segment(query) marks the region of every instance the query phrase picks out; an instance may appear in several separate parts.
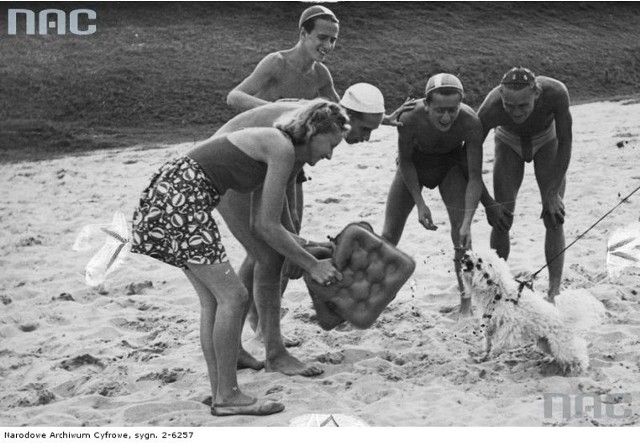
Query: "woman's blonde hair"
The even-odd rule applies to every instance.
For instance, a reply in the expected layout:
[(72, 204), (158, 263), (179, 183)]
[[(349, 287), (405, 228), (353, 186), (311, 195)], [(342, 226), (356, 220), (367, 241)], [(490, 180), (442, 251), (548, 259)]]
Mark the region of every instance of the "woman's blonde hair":
[(300, 109), (291, 114), (284, 115), (274, 123), (275, 127), (288, 134), (294, 144), (304, 144), (308, 142), (313, 135), (334, 131), (344, 133), (348, 132), (351, 128), (349, 124), (349, 118), (344, 109), (338, 104), (322, 99), (315, 99)]

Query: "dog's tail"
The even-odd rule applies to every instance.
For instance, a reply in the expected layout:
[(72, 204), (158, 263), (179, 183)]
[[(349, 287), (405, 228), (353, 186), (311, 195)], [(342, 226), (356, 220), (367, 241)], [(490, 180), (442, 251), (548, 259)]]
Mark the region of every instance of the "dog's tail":
[(605, 308), (601, 302), (585, 289), (579, 289), (575, 290), (569, 290), (563, 292), (555, 298), (555, 303), (565, 323), (565, 325), (575, 331), (588, 331), (601, 323), (605, 315)]

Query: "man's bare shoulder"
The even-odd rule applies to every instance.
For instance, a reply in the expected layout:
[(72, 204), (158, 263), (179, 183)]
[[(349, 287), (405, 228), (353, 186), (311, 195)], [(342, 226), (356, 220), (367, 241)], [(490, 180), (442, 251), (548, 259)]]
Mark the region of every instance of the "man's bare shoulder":
[(477, 113), (469, 105), (462, 103), (460, 109), (458, 119), (460, 119), (464, 129), (475, 130), (482, 127), (481, 121)]
[(273, 69), (279, 70), (283, 68), (285, 64), (286, 60), (286, 56), (284, 51), (277, 51), (268, 54), (262, 59), (260, 63), (267, 65)]
[(315, 72), (318, 76), (329, 77), (331, 77), (330, 72), (327, 66), (324, 64), (320, 62), (315, 62), (313, 68)]
[(564, 105), (569, 103), (569, 94), (568, 89), (564, 83), (558, 80), (544, 76), (537, 76), (536, 79), (541, 88), (546, 100), (555, 104)]
[(496, 110), (502, 109), (502, 101), (500, 93), (500, 87), (496, 86), (488, 93), (478, 110), (478, 115), (485, 113), (490, 113)]
[(417, 129), (424, 125), (425, 121), (425, 104), (423, 99), (417, 101), (416, 105), (413, 109), (403, 112), (397, 120), (403, 124), (398, 127), (398, 132), (402, 134), (410, 134), (416, 132)]

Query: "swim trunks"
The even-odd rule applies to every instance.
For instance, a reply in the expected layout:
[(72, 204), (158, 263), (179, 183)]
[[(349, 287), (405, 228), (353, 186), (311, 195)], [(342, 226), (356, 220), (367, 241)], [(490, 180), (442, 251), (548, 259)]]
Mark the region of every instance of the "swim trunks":
[(509, 146), (526, 162), (531, 162), (541, 147), (557, 138), (555, 124), (553, 120), (546, 130), (534, 135), (520, 134), (515, 133), (502, 126), (495, 127), (495, 139), (501, 141)]
[(212, 216), (213, 211), (220, 201), (220, 195), (198, 163), (189, 157), (185, 156), (165, 164), (152, 178), (149, 186), (142, 192), (139, 204), (133, 215), (131, 252), (147, 255), (173, 266), (186, 269), (187, 263), (204, 264), (214, 264), (228, 261), (225, 249), (222, 243), (217, 225)]
[(420, 185), (424, 186), (430, 189), (434, 189), (439, 186), (452, 168), (459, 166), (462, 170), (463, 174), (467, 177), (467, 162), (465, 145), (463, 142), (460, 146), (449, 152), (444, 154), (436, 153), (425, 153), (415, 150), (412, 155), (412, 160), (415, 166), (417, 172)]

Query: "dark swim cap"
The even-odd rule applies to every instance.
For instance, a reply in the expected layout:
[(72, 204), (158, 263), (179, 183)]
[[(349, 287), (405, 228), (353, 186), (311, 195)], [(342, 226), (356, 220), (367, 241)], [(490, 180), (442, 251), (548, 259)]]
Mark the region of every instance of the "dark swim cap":
[(530, 70), (523, 67), (519, 66), (511, 69), (502, 77), (500, 84), (505, 85), (510, 85), (533, 86), (535, 83), (535, 74)]

